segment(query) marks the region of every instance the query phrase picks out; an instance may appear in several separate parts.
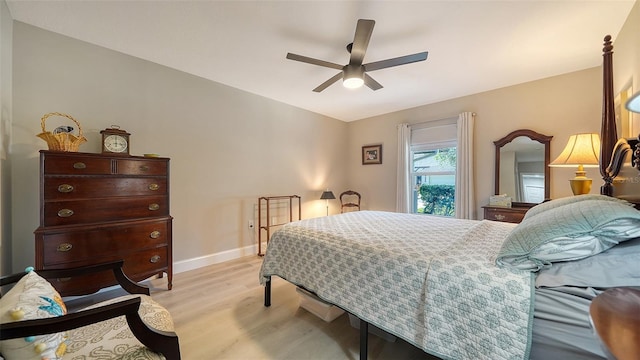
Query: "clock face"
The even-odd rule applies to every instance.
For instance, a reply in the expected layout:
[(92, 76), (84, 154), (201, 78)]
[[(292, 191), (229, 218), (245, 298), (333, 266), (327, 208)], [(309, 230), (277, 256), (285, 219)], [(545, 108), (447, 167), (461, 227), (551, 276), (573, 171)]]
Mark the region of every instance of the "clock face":
[(122, 136), (118, 135), (110, 135), (104, 138), (104, 145), (105, 149), (111, 152), (116, 153), (121, 153), (126, 152), (128, 147), (128, 143), (126, 139)]

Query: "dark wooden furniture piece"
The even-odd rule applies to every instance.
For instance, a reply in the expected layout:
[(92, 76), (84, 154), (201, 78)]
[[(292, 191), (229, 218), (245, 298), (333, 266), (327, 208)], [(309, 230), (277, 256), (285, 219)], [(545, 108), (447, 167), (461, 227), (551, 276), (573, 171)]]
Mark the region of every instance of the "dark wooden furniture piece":
[(615, 102), (613, 88), (613, 46), (611, 42), (611, 36), (607, 35), (604, 39), (603, 50), (603, 99), (601, 133), (601, 148), (599, 168), (604, 183), (601, 187), (600, 192), (602, 195), (613, 196), (618, 196), (614, 192), (614, 180), (619, 173), (622, 167), (628, 153), (631, 153), (631, 165), (640, 171), (640, 133), (636, 139), (618, 139), (615, 110)]
[(339, 197), (341, 204), (341, 213), (345, 213), (345, 209), (356, 210), (360, 211), (361, 194), (352, 190), (348, 190), (341, 193)]
[[(549, 166), (550, 160), (550, 143), (553, 137), (538, 133), (532, 130), (524, 129), (516, 130), (498, 140), (494, 141), (495, 147), (495, 172), (494, 176), (495, 186), (495, 194), (498, 195), (502, 193), (500, 184), (501, 172), (500, 166), (501, 162), (501, 149), (512, 142), (517, 138), (524, 137), (531, 139), (532, 141), (540, 143), (544, 148), (544, 200), (548, 200), (550, 197), (550, 170)], [(514, 198), (513, 199), (515, 204), (521, 203)], [(512, 196), (515, 194), (507, 194)]]
[[(168, 288), (172, 288), (172, 218), (169, 214), (169, 159), (70, 152), (56, 152), (41, 150), (40, 155), (40, 226), (35, 232), (35, 270), (64, 269), (124, 259), (124, 271), (133, 281), (140, 281), (155, 275), (163, 276), (167, 272)], [(89, 294), (116, 282), (113, 277), (103, 273), (80, 277), (71, 282), (64, 278), (52, 281), (53, 286), (64, 296)]]
[[(28, 320), (2, 324), (0, 331), (0, 340), (19, 338), (62, 332), (86, 326), (120, 316), (125, 316), (130, 329), (136, 338), (144, 345), (153, 351), (163, 354), (168, 360), (180, 360), (180, 352), (178, 336), (173, 332), (160, 331), (147, 326), (140, 317), (138, 311), (141, 302), (141, 298), (137, 297), (96, 308), (44, 319)], [(129, 294), (137, 294), (150, 295), (149, 288), (137, 284), (128, 279), (123, 270), (123, 260), (113, 262), (82, 267), (53, 270), (38, 270), (38, 275), (50, 281), (61, 278), (72, 278), (88, 274), (109, 273)], [(0, 287), (18, 282), (27, 273), (21, 273), (0, 277)]]
[(589, 311), (592, 324), (600, 340), (611, 354), (618, 360), (626, 360), (637, 359), (640, 352), (640, 290), (629, 288), (613, 288), (605, 291), (594, 299), (591, 304)]
[[(533, 151), (540, 152), (543, 157), (544, 167), (544, 200), (548, 200), (550, 196), (550, 170), (549, 166), (550, 158), (550, 143), (553, 137), (541, 134), (532, 130), (524, 129), (520, 129), (512, 132), (498, 140), (494, 141), (495, 147), (495, 194), (498, 195), (504, 192), (504, 185), (501, 190), (501, 152), (506, 146), (519, 146), (523, 152), (529, 152)], [(506, 194), (512, 197), (512, 207), (508, 208), (488, 205), (483, 206), (484, 212), (484, 219), (514, 223), (520, 223), (528, 210), (537, 204), (527, 202), (517, 201), (516, 194)], [(518, 139), (522, 137), (529, 138), (528, 144), (522, 143), (517, 145)], [(517, 179), (513, 179), (514, 183), (518, 183)], [(542, 147), (544, 149), (536, 149)]]
[[(262, 248), (263, 236), (263, 230), (266, 234), (265, 243), (267, 246), (271, 235), (271, 228), (273, 227), (280, 226), (292, 221), (301, 219), (301, 197), (298, 195), (288, 195), (284, 196), (259, 197), (258, 202), (258, 256), (264, 256), (264, 252)], [(288, 213), (288, 218), (284, 221), (272, 221), (272, 219), (280, 219), (279, 213), (278, 209), (272, 209), (273, 203), (276, 202), (282, 202), (287, 205)], [(294, 218), (293, 213), (294, 206), (298, 209), (297, 219)], [(294, 200), (297, 200), (297, 204), (294, 204)]]
[(491, 206), (487, 205), (482, 207), (484, 210), (484, 219), (505, 222), (516, 223), (520, 223), (523, 219), (526, 213), (532, 206), (521, 205), (510, 207), (512, 208), (506, 207)]

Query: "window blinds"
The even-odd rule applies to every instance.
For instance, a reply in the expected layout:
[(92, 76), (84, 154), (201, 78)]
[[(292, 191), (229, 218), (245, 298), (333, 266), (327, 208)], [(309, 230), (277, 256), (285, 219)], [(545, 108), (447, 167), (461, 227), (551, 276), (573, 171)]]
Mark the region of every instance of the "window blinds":
[(440, 148), (455, 147), (457, 142), (457, 118), (452, 118), (429, 122), (411, 126), (411, 151), (420, 151), (431, 150)]

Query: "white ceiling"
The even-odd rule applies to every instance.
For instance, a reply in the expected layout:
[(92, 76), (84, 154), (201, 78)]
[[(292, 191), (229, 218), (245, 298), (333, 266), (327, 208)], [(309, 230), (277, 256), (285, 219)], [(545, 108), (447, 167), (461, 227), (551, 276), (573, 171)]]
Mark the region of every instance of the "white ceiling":
[[(12, 16), (16, 20), (170, 67), (272, 99), (345, 121), (351, 121), (601, 65), (602, 40), (607, 33), (616, 37), (636, 0), (482, 1), (266, 1), (155, 1), (129, 0), (59, 1), (6, 0)], [(284, 59), (289, 52), (346, 65), (349, 55), (344, 47), (353, 40), (356, 23), (359, 18), (374, 19), (376, 23), (364, 63), (426, 51), (430, 53), (426, 61), (380, 70), (369, 74), (385, 87), (375, 92), (366, 87), (349, 91), (338, 82), (320, 93), (311, 92), (314, 88), (337, 73), (336, 70)]]

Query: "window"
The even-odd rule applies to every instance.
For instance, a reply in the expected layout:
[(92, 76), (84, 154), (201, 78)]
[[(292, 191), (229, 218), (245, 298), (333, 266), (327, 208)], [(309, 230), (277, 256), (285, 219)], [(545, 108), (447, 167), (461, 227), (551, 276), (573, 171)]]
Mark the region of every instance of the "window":
[(456, 160), (457, 156), (456, 139), (456, 123), (424, 127), (416, 130), (412, 129), (410, 179), (413, 186), (412, 212), (453, 217), (455, 212)]

